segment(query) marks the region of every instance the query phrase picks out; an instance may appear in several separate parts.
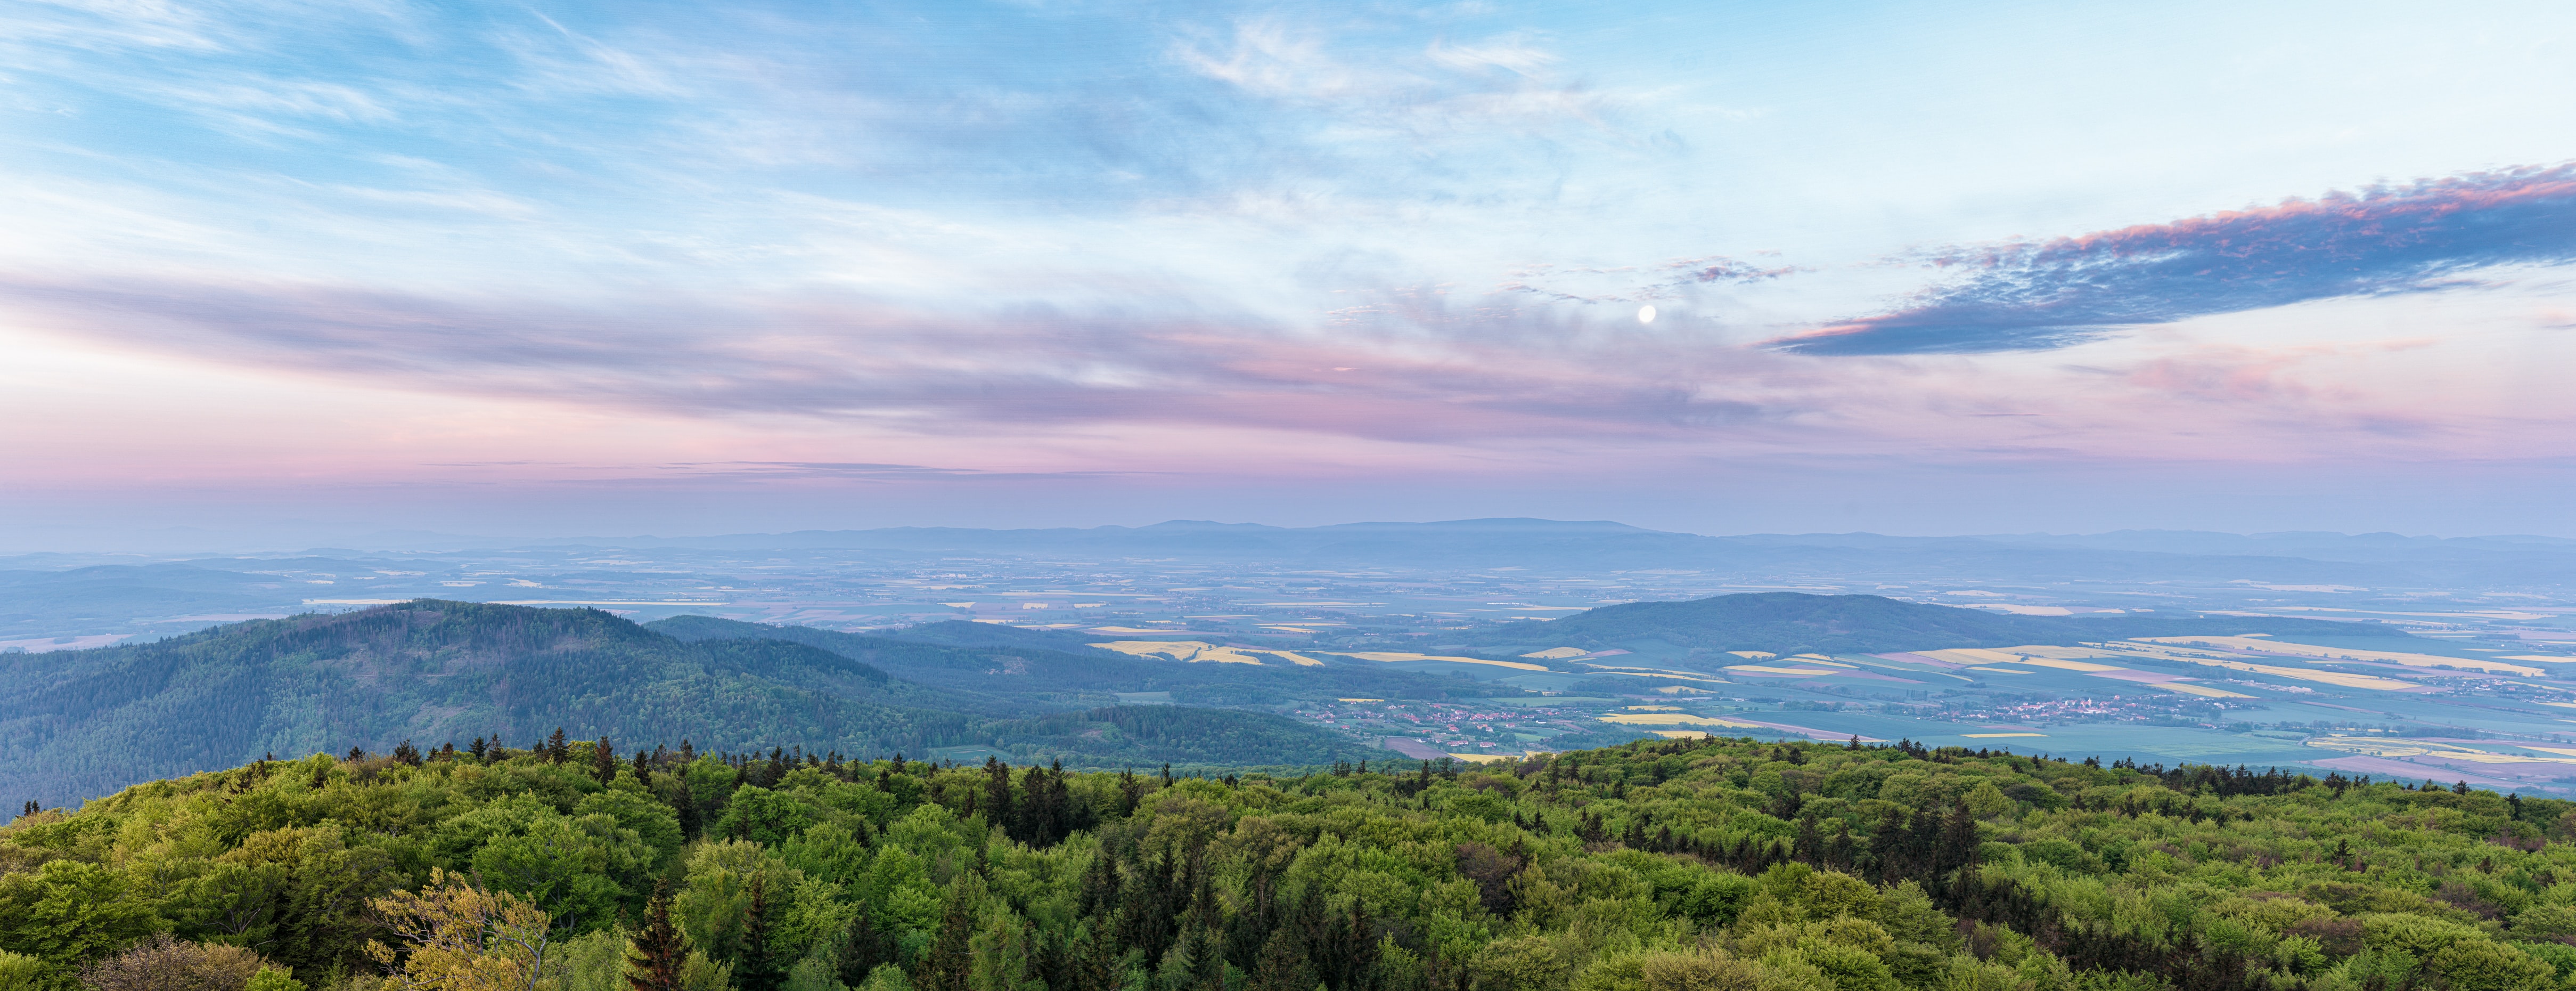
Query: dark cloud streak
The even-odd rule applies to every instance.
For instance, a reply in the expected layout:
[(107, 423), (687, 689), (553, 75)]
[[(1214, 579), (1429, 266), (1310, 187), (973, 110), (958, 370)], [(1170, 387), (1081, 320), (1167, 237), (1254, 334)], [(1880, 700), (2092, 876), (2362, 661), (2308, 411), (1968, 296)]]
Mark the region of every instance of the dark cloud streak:
[(1927, 291), (1909, 307), (1773, 342), (1781, 350), (1816, 355), (1967, 353), (2058, 348), (2095, 340), (2129, 327), (2334, 298), (2418, 292), (2454, 286), (2462, 272), (2502, 265), (2576, 261), (2576, 163), (2468, 174), (2190, 219), (2059, 239), (1944, 251), (1929, 258), (1934, 266), (1968, 270), (1964, 281)]

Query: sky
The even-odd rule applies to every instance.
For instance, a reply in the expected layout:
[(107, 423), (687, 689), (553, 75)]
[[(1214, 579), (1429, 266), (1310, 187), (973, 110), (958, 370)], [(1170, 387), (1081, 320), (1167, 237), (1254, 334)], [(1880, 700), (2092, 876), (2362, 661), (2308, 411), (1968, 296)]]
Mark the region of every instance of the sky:
[(2080, 532), (2136, 528), (2576, 534), (2576, 9), (2560, 4), (2276, 4), (814, 3), (0, 2), (0, 550), (309, 538), (392, 529), (517, 536), (691, 534), (904, 525), (1061, 526), (1208, 519), (1286, 524), (1518, 515), (1617, 520), (1685, 532)]

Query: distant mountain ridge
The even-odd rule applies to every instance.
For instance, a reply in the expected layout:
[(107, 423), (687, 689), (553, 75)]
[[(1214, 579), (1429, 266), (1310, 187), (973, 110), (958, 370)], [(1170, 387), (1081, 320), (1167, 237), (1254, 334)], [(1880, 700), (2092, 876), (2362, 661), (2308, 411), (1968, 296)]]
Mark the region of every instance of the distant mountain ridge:
[(688, 537), (586, 538), (539, 542), (529, 546), (661, 547), (734, 550), (849, 549), (899, 553), (1122, 554), (1257, 561), (1471, 567), (1538, 563), (1575, 568), (1689, 568), (1712, 571), (1827, 574), (1912, 573), (1929, 577), (2014, 575), (2043, 580), (2172, 578), (2348, 584), (2576, 584), (2576, 540), (2536, 536), (2447, 538), (2307, 533), (2240, 534), (2139, 530), (2090, 535), (2011, 534), (1903, 538), (1869, 533), (1704, 535), (1647, 529), (1610, 521), (1492, 518), (1419, 523), (1377, 522), (1294, 527), (1175, 520), (1149, 526), (1039, 529), (901, 528)]
[(1756, 650), (1786, 655), (1806, 652), (1851, 653), (2072, 643), (2136, 637), (2256, 633), (2407, 638), (2409, 634), (2384, 624), (2277, 618), (2177, 616), (2045, 617), (2002, 615), (1974, 609), (1913, 603), (1872, 595), (1822, 595), (1776, 592), (1734, 594), (1677, 602), (1645, 602), (1606, 606), (1554, 620), (1522, 622), (1480, 632), (1469, 641), (1473, 646), (1510, 650), (1567, 646), (1606, 650), (1641, 639), (1716, 651)]

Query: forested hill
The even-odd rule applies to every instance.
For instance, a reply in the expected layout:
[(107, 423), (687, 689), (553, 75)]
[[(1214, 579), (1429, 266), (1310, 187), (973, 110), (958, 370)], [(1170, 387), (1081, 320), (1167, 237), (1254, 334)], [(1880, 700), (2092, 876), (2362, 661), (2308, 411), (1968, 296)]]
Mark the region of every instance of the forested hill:
[[(407, 739), (423, 749), (484, 738), (524, 745), (563, 727), (576, 736), (747, 750), (795, 741), (866, 757), (973, 743), (1100, 764), (1211, 761), (1239, 764), (1330, 762), (1358, 745), (1335, 734), (1266, 714), (1211, 711), (1191, 723), (1206, 739), (1158, 743), (1129, 736), (1106, 718), (1028, 722), (1037, 715), (1090, 710), (1110, 696), (1063, 697), (1023, 692), (1007, 697), (904, 679), (843, 654), (774, 639), (678, 640), (603, 612), (422, 600), (354, 612), (232, 624), (151, 644), (13, 656), (0, 670), (0, 797), (58, 803), (111, 792), (133, 782), (237, 765), (267, 755), (393, 749)], [(985, 687), (1003, 685), (1008, 661), (981, 650), (895, 643), (916, 665), (974, 672)]]
[[(270, 762), (138, 786), (73, 812), (31, 812), (0, 831), (0, 986), (38, 991), (183, 985), (197, 991), (397, 991), (404, 987), (536, 987), (567, 991), (1101, 991), (2128, 991), (2253, 989), (2543, 991), (2576, 985), (2576, 804), (2420, 785), (2211, 768), (2143, 769), (1949, 749), (1661, 740), (1521, 762), (1219, 779), (830, 759), (553, 750)], [(474, 941), (426, 943), (470, 918)]]
[(1733, 594), (1688, 601), (1632, 603), (1600, 607), (1560, 619), (1514, 624), (1478, 633), (1472, 643), (1497, 648), (1572, 646), (1600, 649), (1635, 640), (1659, 640), (1679, 646), (1721, 650), (1759, 650), (1786, 655), (1806, 652), (1849, 653), (2073, 643), (2137, 637), (2262, 633), (2278, 635), (2408, 637), (2401, 629), (2378, 624), (2267, 617), (2205, 617), (2194, 614), (2055, 617), (2002, 615), (1975, 609), (1913, 603), (1872, 595), (1820, 595), (1774, 592)]

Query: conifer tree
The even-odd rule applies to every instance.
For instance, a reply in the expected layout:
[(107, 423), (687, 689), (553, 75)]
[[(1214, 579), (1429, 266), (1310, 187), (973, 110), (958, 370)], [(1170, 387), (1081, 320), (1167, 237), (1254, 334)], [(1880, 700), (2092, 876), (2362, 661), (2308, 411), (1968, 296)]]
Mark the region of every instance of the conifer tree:
[(1079, 923), (1075, 929), (1067, 954), (1070, 959), (1066, 987), (1051, 987), (1049, 991), (1092, 991), (1117, 987), (1117, 960), (1109, 941), (1101, 929), (1090, 923)]
[(749, 903), (744, 913), (740, 948), (734, 963), (734, 974), (740, 991), (777, 991), (783, 972), (773, 953), (775, 919), (764, 874), (753, 874), (749, 887)]
[(1114, 853), (1104, 844), (1097, 848), (1084, 872), (1076, 903), (1076, 918), (1105, 918), (1114, 913), (1119, 905), (1119, 876)]
[[(989, 824), (1001, 826), (1008, 835), (1014, 833), (1017, 827), (1012, 813), (1013, 797), (1010, 781), (1010, 769), (994, 756), (988, 756), (984, 770), (986, 779), (983, 789), (983, 804)], [(1013, 837), (1025, 841), (1025, 833)]]
[(1281, 927), (1273, 932), (1263, 947), (1256, 967), (1247, 986), (1247, 991), (1312, 991), (1318, 985), (1309, 962), (1309, 954), (1292, 927)]
[(875, 925), (872, 911), (862, 907), (843, 932), (836, 956), (839, 977), (844, 985), (855, 988), (865, 983), (869, 973), (882, 963), (892, 962), (894, 946)]
[[(952, 885), (943, 905), (941, 928), (921, 964), (914, 983), (916, 991), (969, 991), (969, 978), (973, 968), (971, 946), (974, 933), (974, 911), (978, 884), (962, 881)], [(743, 991), (755, 991), (747, 986)]]
[(603, 736), (593, 743), (592, 772), (602, 785), (613, 784), (619, 765), (613, 745), (607, 736)]
[(1979, 837), (1974, 816), (1963, 800), (1956, 800), (1953, 805), (1936, 847), (1937, 853), (1933, 863), (1933, 873), (1937, 876), (1975, 863), (1978, 850)]
[(563, 764), (569, 757), (569, 747), (564, 729), (558, 726), (542, 746), (550, 763)]
[(667, 880), (658, 883), (647, 905), (645, 923), (630, 940), (625, 976), (630, 991), (680, 991), (682, 984), (681, 972), (687, 953), (685, 939), (670, 918), (671, 899)]
[(676, 798), (674, 805), (677, 820), (685, 840), (694, 841), (700, 836), (704, 824), (693, 791), (684, 770), (677, 775)]

